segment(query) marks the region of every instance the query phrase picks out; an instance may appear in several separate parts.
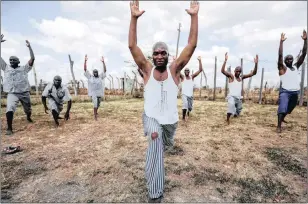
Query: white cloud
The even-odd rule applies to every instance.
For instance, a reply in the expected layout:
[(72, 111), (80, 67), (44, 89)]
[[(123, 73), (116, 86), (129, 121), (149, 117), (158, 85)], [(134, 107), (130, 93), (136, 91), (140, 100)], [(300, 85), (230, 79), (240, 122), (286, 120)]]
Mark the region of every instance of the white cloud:
[[(102, 70), (100, 56), (105, 56), (108, 73), (114, 76), (123, 76), (124, 71), (132, 75), (130, 67), (123, 61), (132, 59), (128, 46), (128, 32), (130, 20), (130, 10), (128, 1), (60, 1), (62, 14), (54, 18), (47, 18), (43, 15), (38, 19), (30, 19), (35, 35), (29, 36), (3, 29), (2, 33), (8, 38), (1, 48), (1, 54), (5, 59), (14, 54), (20, 57), (23, 63), (28, 59), (29, 53), (24, 43), (24, 39), (30, 39), (36, 58), (36, 64), (39, 77), (48, 79), (60, 73), (65, 81), (71, 79), (67, 55), (71, 54), (74, 64), (76, 79), (85, 79), (83, 75), (83, 65), (84, 55), (88, 54), (89, 59), (88, 64), (89, 69), (98, 68)], [(240, 58), (244, 58), (244, 71), (249, 72), (253, 67), (253, 59), (257, 53), (260, 59), (260, 69), (252, 81), (254, 85), (258, 85), (261, 74), (261, 67), (265, 67), (268, 72), (265, 76), (272, 84), (280, 80), (277, 76), (276, 63), (280, 33), (285, 31), (287, 39), (284, 44), (284, 52), (296, 55), (302, 47), (302, 41), (301, 37), (302, 31), (307, 26), (307, 2), (233, 2), (223, 1), (213, 2), (201, 1), (199, 13), (199, 35), (198, 46), (187, 66), (196, 71), (198, 67), (197, 56), (202, 56), (203, 66), (208, 78), (208, 84), (213, 85), (215, 56), (217, 56), (217, 86), (224, 86), (225, 78), (220, 72), (225, 52), (230, 53), (227, 65), (233, 68), (240, 64)], [(157, 41), (164, 41), (168, 44), (171, 55), (175, 55), (178, 31), (178, 23), (182, 23), (179, 48), (180, 54), (187, 42), (190, 26), (190, 16), (186, 13), (185, 9), (189, 8), (189, 2), (182, 2), (168, 1), (162, 2), (140, 1), (140, 8), (146, 11), (139, 19), (137, 31), (138, 43), (145, 55), (151, 54), (152, 45)], [(200, 75), (195, 83), (199, 84)], [(2, 25), (5, 29), (9, 25)]]

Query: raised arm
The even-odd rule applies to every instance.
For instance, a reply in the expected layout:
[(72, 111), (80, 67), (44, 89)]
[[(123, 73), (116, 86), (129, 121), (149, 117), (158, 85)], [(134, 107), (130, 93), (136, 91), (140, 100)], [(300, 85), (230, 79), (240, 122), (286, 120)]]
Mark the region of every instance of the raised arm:
[(197, 47), (198, 33), (198, 20), (199, 2), (197, 1), (191, 1), (190, 5), (190, 9), (186, 9), (186, 11), (191, 17), (191, 24), (189, 37), (187, 46), (185, 47), (179, 56), (175, 61), (175, 66), (173, 66), (176, 72), (176, 73), (180, 74), (180, 72), (185, 66), (189, 61), (194, 52), (195, 48)]
[(29, 59), (28, 64), (32, 67), (34, 63), (35, 58), (34, 55), (33, 51), (30, 44), (28, 40), (26, 40), (26, 45), (29, 49), (30, 53), (30, 61)]
[(85, 56), (84, 63), (84, 70), (86, 73), (87, 69), (87, 62), (88, 58), (86, 54)]
[(106, 65), (104, 61), (104, 57), (102, 55), (101, 61), (103, 64), (104, 73), (106, 73), (107, 69), (106, 70)]
[(302, 49), (302, 53), (297, 62), (296, 63), (296, 67), (299, 68), (301, 66), (305, 59), (307, 52), (307, 34), (305, 30), (303, 32), (303, 36), (301, 36), (304, 41), (304, 44)]
[(283, 33), (281, 33), (281, 37), (280, 42), (278, 54), (278, 66), (279, 74), (284, 74), (280, 72), (284, 72), (286, 68), (283, 63), (283, 42), (288, 38), (285, 38), (285, 34)]
[[(2, 59), (2, 55), (1, 58), (0, 62), (1, 70), (3, 70), (4, 71), (7, 65), (3, 58)], [(3, 39), (4, 37), (3, 33), (2, 35), (1, 33), (1, 43), (7, 41)]]
[(192, 79), (193, 79), (199, 75), (203, 70), (202, 65), (201, 58), (199, 55), (198, 59), (199, 63), (199, 70), (197, 72), (192, 75)]
[(225, 60), (222, 66), (221, 71), (225, 76), (229, 78), (233, 78), (233, 75), (229, 72), (225, 70), (226, 63), (228, 59), (228, 53), (225, 53)]
[(255, 60), (254, 58), (255, 65), (253, 71), (252, 71), (248, 74), (244, 75), (246, 74), (243, 75), (242, 79), (248, 78), (253, 76), (257, 74), (258, 62), (258, 56), (257, 54)]
[(141, 77), (143, 78), (144, 76), (141, 69), (140, 70), (139, 66), (137, 70)]
[(100, 74), (100, 78), (103, 79), (106, 77), (106, 70), (107, 72), (105, 61), (104, 63), (104, 58), (102, 55), (101, 62), (103, 63), (103, 67), (104, 71)]
[(131, 14), (131, 18), (129, 32), (129, 40), (128, 38), (129, 44), (129, 48), (134, 60), (138, 67), (142, 70), (144, 74), (147, 74), (149, 69), (151, 68), (151, 65), (145, 57), (141, 50), (137, 45), (137, 21), (140, 16), (145, 12), (144, 10), (140, 11), (139, 8), (139, 0), (130, 2)]
[(180, 80), (183, 81), (184, 79), (184, 75), (182, 74), (180, 74)]

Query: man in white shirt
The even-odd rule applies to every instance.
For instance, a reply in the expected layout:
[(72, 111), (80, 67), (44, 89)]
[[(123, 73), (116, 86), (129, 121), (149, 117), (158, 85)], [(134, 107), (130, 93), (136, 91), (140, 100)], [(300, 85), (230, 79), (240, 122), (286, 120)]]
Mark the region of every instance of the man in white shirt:
[(228, 126), (230, 123), (230, 117), (233, 115), (235, 117), (239, 116), (242, 110), (242, 80), (253, 76), (257, 74), (258, 62), (258, 54), (254, 60), (255, 64), (254, 69), (250, 74), (242, 75), (241, 77), (242, 70), (241, 66), (237, 66), (234, 71), (234, 74), (225, 70), (226, 63), (228, 59), (228, 53), (225, 53), (225, 60), (222, 66), (221, 71), (228, 79), (229, 91), (227, 98), (228, 102), (227, 119)]
[(277, 113), (278, 117), (277, 133), (282, 133), (281, 123), (283, 122), (288, 123), (284, 120), (286, 115), (291, 113), (297, 104), (300, 87), (300, 79), (298, 74), (298, 70), (304, 61), (306, 56), (307, 50), (307, 34), (305, 30), (303, 32), (303, 36), (301, 36), (304, 41), (304, 43), (301, 56), (299, 57), (297, 62), (293, 65), (293, 56), (289, 55), (285, 56), (283, 63), (283, 42), (286, 40), (284, 32), (281, 35), (279, 50), (278, 65), (278, 70), (280, 78), (281, 84), (281, 88), (279, 94), (279, 105)]
[[(58, 116), (63, 109), (63, 105), (66, 100), (68, 103), (67, 110), (64, 117), (66, 121), (67, 120), (69, 119), (69, 115), (72, 104), (71, 97), (68, 88), (62, 85), (62, 78), (59, 76), (55, 76), (53, 82), (54, 83), (49, 83), (45, 88), (42, 94), (42, 101), (45, 111), (46, 115), (49, 112), (46, 112), (50, 109), (54, 119), (57, 128), (59, 125), (58, 119), (62, 119)], [(48, 108), (46, 102), (46, 98), (48, 98), (48, 103), (49, 109)]]
[[(26, 40), (26, 45), (29, 49), (30, 53), (30, 59), (27, 64), (23, 66), (19, 66), (20, 62), (18, 57), (12, 55), (9, 60), (11, 65), (6, 64), (6, 63), (1, 56), (1, 69), (4, 73), (4, 81), (3, 88), (4, 92), (8, 93), (7, 96), (6, 117), (7, 119), (7, 128), (6, 135), (13, 135), (13, 130), (12, 126), (14, 113), (16, 110), (17, 106), (20, 100), (23, 107), (25, 113), (27, 117), (28, 122), (33, 122), (31, 118), (32, 110), (31, 106), (30, 91), (30, 85), (28, 79), (28, 74), (31, 70), (35, 59), (33, 51), (30, 44), (28, 40)], [(7, 41), (3, 39), (4, 35), (1, 35), (1, 43)]]
[(185, 76), (181, 75), (182, 87), (182, 101), (183, 105), (182, 110), (183, 117), (182, 118), (185, 122), (186, 120), (186, 113), (189, 118), (189, 114), (192, 110), (193, 106), (193, 96), (194, 82), (194, 78), (198, 76), (202, 71), (203, 70), (202, 65), (201, 58), (199, 55), (198, 59), (199, 63), (199, 69), (197, 72), (190, 76), (190, 70), (187, 68), (186, 67), (184, 71), (184, 75)]
[(93, 71), (93, 75), (91, 75), (89, 71), (87, 69), (87, 62), (88, 58), (86, 54), (84, 64), (84, 69), (85, 73), (84, 74), (88, 80), (88, 94), (92, 99), (92, 101), (94, 109), (94, 116), (95, 120), (97, 120), (98, 110), (99, 107), (103, 96), (104, 96), (104, 85), (103, 80), (105, 79), (106, 75), (106, 66), (104, 61), (104, 57), (102, 56), (101, 60), (103, 64), (104, 70), (101, 74), (99, 74), (97, 69), (94, 69)]
[(145, 86), (144, 89), (144, 110), (143, 119), (144, 133), (148, 140), (148, 147), (146, 157), (146, 166), (145, 171), (147, 183), (149, 202), (160, 202), (163, 196), (165, 175), (164, 162), (164, 148), (169, 147), (173, 148), (174, 142), (174, 137), (179, 118), (178, 114), (177, 103), (178, 85), (180, 82), (180, 73), (192, 56), (197, 45), (198, 33), (198, 19), (199, 3), (195, 1), (190, 2), (190, 9), (185, 10), (191, 17), (191, 26), (188, 40), (188, 44), (183, 50), (179, 57), (168, 66), (168, 60), (169, 56), (168, 47), (164, 42), (158, 42), (154, 44), (152, 51), (153, 62), (155, 66), (145, 58), (141, 50), (137, 45), (137, 20), (145, 11), (139, 11), (139, 1), (133, 1), (130, 3), (131, 11), (131, 19), (129, 31), (129, 48), (136, 64), (142, 71)]

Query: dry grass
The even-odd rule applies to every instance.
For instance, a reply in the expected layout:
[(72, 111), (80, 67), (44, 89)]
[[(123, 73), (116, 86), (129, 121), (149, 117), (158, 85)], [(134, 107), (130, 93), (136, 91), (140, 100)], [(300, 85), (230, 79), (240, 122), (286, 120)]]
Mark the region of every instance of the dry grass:
[[(91, 103), (73, 103), (71, 118), (68, 122), (61, 121), (60, 129), (54, 129), (52, 117), (43, 113), (42, 105), (33, 107), (35, 124), (27, 123), (20, 107), (17, 112), (14, 121), (15, 136), (10, 137), (2, 136), (2, 147), (9, 145), (21, 145), (25, 150), (16, 154), (2, 156), (2, 201), (20, 202), (146, 202), (146, 188), (144, 176), (145, 154), (147, 143), (143, 133), (141, 117), (144, 101), (136, 99), (116, 101), (105, 101), (99, 112), (100, 116), (98, 121), (94, 122), (92, 118), (93, 109)], [(165, 155), (166, 181), (164, 202), (305, 202), (306, 196), (307, 164), (306, 109), (302, 107), (296, 107), (292, 115), (288, 116), (289, 124), (284, 125), (284, 133), (277, 135), (275, 131), (277, 106), (261, 105), (249, 103), (244, 104), (243, 114), (240, 118), (232, 119), (230, 127), (225, 125), (226, 102), (195, 101), (193, 114), (187, 125), (180, 122), (175, 138), (177, 153), (172, 155)], [(2, 113), (2, 128), (6, 127), (5, 117)], [(179, 99), (179, 111), (181, 103)]]

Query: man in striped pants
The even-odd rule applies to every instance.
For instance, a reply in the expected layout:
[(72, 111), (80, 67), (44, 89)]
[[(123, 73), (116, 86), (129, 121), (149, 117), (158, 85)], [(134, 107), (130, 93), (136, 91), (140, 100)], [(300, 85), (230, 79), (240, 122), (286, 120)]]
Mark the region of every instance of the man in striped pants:
[(186, 9), (187, 13), (191, 16), (191, 25), (188, 43), (178, 58), (173, 61), (169, 67), (167, 67), (169, 55), (168, 48), (166, 44), (162, 42), (155, 43), (152, 50), (152, 54), (154, 66), (146, 59), (141, 50), (137, 45), (137, 36), (136, 32), (137, 26), (137, 19), (145, 12), (139, 10), (139, 1), (134, 1), (130, 3), (131, 9), (131, 19), (129, 31), (129, 48), (136, 64), (142, 70), (145, 87), (144, 88), (144, 110), (143, 119), (144, 133), (148, 140), (148, 147), (146, 155), (146, 164), (145, 171), (147, 183), (149, 202), (160, 202), (163, 196), (165, 176), (164, 167), (164, 149), (167, 147), (173, 147), (174, 143), (174, 137), (179, 118), (178, 113), (177, 104), (178, 86), (180, 82), (180, 72), (189, 61), (197, 45), (198, 31), (198, 17), (199, 3), (193, 0), (190, 5), (190, 9)]

